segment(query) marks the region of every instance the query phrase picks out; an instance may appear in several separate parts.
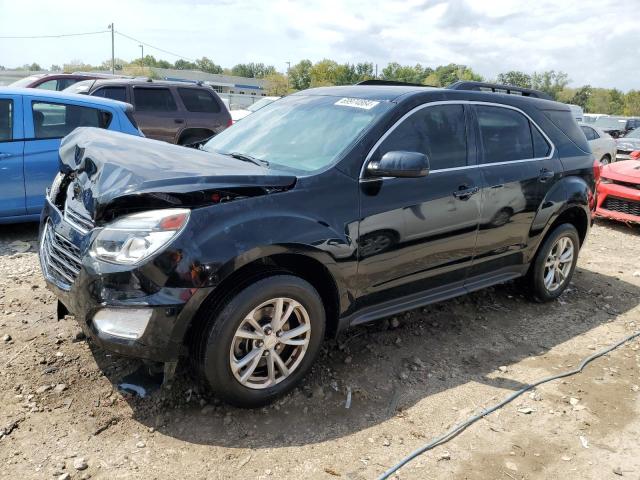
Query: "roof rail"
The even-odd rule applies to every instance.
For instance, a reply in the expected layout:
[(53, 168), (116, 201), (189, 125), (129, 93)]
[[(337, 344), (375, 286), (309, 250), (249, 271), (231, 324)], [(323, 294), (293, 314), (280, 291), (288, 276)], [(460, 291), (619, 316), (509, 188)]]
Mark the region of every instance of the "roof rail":
[(527, 88), (483, 82), (471, 81), (460, 81), (453, 83), (445, 88), (456, 90), (489, 91), (495, 93), (500, 93), (517, 95), (543, 99), (550, 100), (554, 100), (551, 96), (544, 92), (537, 90)]
[(430, 86), (426, 85), (415, 83), (396, 81), (394, 80), (374, 79), (369, 79), (356, 83), (356, 85), (374, 85), (385, 86), (383, 85), (392, 86), (409, 86), (426, 87)]

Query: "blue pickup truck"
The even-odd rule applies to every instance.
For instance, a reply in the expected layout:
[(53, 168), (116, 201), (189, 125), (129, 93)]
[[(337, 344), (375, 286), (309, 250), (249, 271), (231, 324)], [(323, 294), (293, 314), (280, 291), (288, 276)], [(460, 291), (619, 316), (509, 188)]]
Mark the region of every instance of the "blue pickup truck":
[(103, 98), (32, 89), (12, 88), (0, 88), (0, 223), (38, 221), (44, 203), (45, 189), (49, 187), (58, 171), (58, 150), (62, 138), (78, 127), (88, 126), (117, 131), (138, 136), (142, 135), (133, 118), (130, 104)]

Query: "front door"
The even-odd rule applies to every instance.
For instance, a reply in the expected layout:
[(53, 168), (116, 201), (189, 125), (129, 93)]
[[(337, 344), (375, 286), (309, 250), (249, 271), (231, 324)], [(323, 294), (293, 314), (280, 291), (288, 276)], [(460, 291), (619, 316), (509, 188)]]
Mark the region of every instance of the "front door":
[(424, 178), (366, 178), (366, 167), (360, 183), (361, 218), (358, 235), (359, 261), (358, 269), (361, 305), (365, 306), (398, 297), (436, 289), (451, 289), (462, 286), (472, 261), (480, 216), (479, 173), (475, 165), (475, 142), (468, 135), (466, 107), (461, 104), (435, 104), (419, 107), (393, 127), (374, 150), (368, 161), (374, 160), (389, 151), (414, 151), (425, 153), (430, 159), (431, 172)]
[(0, 222), (3, 218), (26, 215), (23, 163), (24, 140), (22, 113), (22, 97), (0, 94)]

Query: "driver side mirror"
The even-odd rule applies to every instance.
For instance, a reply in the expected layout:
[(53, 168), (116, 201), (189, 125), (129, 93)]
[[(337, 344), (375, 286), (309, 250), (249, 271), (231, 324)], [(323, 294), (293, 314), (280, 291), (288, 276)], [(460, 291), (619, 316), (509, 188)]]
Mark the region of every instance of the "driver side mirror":
[(391, 151), (386, 153), (378, 160), (373, 161), (368, 164), (366, 170), (368, 175), (372, 177), (390, 177), (417, 178), (427, 176), (429, 172), (430, 166), (428, 157), (424, 154), (418, 152), (400, 151)]

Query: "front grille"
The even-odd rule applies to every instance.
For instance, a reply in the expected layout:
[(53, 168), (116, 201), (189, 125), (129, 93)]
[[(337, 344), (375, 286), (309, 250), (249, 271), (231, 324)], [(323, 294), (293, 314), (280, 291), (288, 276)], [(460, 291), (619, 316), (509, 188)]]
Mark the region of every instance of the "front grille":
[(47, 221), (44, 231), (40, 250), (42, 266), (45, 274), (56, 279), (63, 284), (69, 287), (73, 284), (77, 277), (81, 268), (80, 249), (59, 234), (55, 232), (50, 221)]
[(616, 197), (608, 196), (605, 200), (603, 207), (604, 209), (618, 212), (636, 216), (640, 216), (640, 202)]
[(640, 189), (640, 183), (623, 182), (623, 181), (612, 180), (612, 183), (623, 186), (628, 187), (626, 188)]
[(95, 224), (90, 216), (78, 210), (73, 208), (68, 201), (65, 203), (64, 216), (65, 220), (71, 224), (83, 233), (87, 233), (95, 227)]

